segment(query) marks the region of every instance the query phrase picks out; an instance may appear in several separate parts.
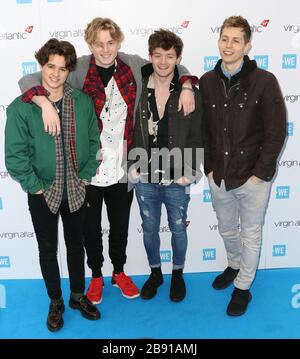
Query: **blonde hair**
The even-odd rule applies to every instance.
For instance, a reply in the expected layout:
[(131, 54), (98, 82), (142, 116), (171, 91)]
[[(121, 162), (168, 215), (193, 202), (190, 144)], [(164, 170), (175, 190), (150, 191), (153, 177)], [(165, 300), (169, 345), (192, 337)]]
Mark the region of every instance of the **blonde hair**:
[(85, 30), (85, 34), (84, 38), (86, 42), (90, 45), (94, 43), (96, 39), (98, 32), (102, 30), (108, 30), (113, 40), (120, 42), (124, 41), (124, 35), (119, 26), (112, 20), (108, 18), (103, 18), (97, 17), (99, 18), (94, 18), (87, 26)]

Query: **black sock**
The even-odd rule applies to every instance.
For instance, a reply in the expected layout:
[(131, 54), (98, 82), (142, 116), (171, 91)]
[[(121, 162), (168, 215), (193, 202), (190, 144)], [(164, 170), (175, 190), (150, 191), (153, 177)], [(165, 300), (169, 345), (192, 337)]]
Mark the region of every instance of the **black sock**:
[(182, 277), (183, 273), (183, 268), (178, 268), (180, 269), (173, 269), (172, 271), (172, 275), (181, 275)]
[(83, 295), (83, 293), (77, 293), (71, 292), (71, 295), (72, 299), (78, 302), (79, 300)]
[(92, 277), (94, 278), (98, 278), (103, 276), (102, 273), (101, 267), (100, 269), (95, 272), (96, 271), (92, 271)]
[(59, 304), (63, 303), (63, 298), (62, 297), (58, 299), (51, 299), (51, 303), (55, 304)]
[(113, 270), (115, 275), (117, 275), (121, 273), (122, 272), (124, 272), (123, 266), (114, 266), (114, 270)]
[(242, 293), (246, 293), (251, 291), (248, 289), (243, 290), (239, 288), (235, 287), (234, 286), (235, 290), (236, 291)]
[(162, 274), (161, 267), (151, 267), (151, 273), (152, 273), (158, 276), (162, 276)]
[(98, 278), (103, 277), (102, 271), (101, 271), (97, 273), (97, 275), (92, 274), (92, 278)]

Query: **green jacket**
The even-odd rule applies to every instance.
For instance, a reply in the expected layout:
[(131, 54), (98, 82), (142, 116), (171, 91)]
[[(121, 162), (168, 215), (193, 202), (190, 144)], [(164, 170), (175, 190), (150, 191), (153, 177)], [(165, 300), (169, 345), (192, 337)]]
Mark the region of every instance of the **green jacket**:
[[(21, 185), (24, 190), (30, 193), (35, 193), (41, 189), (48, 190), (54, 180), (56, 171), (56, 151), (54, 138), (45, 132), (42, 117), (41, 109), (36, 105), (24, 103), (19, 96), (7, 107), (7, 120), (5, 130), (5, 161), (6, 167), (11, 176), (15, 178)], [(72, 95), (74, 100), (76, 153), (78, 172), (78, 177), (89, 181), (94, 176), (99, 165), (99, 161), (96, 160), (96, 155), (100, 147), (99, 141), (100, 136), (93, 104), (90, 98), (86, 94), (74, 88)]]

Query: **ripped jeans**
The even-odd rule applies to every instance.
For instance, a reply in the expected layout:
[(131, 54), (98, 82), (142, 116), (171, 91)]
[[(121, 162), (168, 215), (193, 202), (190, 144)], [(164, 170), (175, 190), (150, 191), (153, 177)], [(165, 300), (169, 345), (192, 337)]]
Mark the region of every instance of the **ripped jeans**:
[(160, 246), (160, 235), (159, 237), (161, 214), (161, 207), (163, 202), (166, 207), (169, 227), (172, 234), (171, 241), (173, 253), (173, 269), (179, 269), (184, 267), (185, 258), (187, 247), (187, 234), (186, 227), (187, 209), (190, 198), (189, 194), (186, 194), (186, 187), (173, 183), (167, 186), (156, 184), (139, 182), (135, 184), (136, 196), (139, 204), (140, 212), (142, 219), (143, 239), (150, 267), (161, 267)]

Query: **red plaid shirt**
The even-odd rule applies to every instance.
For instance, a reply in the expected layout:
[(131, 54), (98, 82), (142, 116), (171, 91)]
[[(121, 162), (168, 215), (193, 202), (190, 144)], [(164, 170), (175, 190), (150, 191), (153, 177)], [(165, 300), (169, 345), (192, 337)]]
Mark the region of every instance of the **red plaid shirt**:
[[(124, 134), (124, 140), (127, 141), (127, 151), (129, 151), (133, 144), (133, 122), (134, 108), (136, 96), (136, 83), (131, 70), (130, 67), (123, 62), (117, 57), (117, 65), (113, 76), (120, 92), (127, 106), (127, 115)], [(87, 93), (92, 99), (94, 103), (95, 109), (98, 119), (98, 124), (100, 132), (101, 133), (103, 126), (102, 122), (100, 119), (100, 115), (105, 104), (106, 97), (105, 93), (105, 89), (97, 70), (94, 56), (92, 54), (89, 68), (83, 87), (83, 91)]]
[(47, 91), (43, 86), (35, 86), (26, 91), (22, 96), (22, 101), (26, 103), (31, 103), (32, 98), (35, 96), (48, 96)]
[(190, 80), (193, 86), (194, 84), (194, 86), (198, 85), (199, 79), (195, 76), (181, 76), (179, 80), (180, 84), (183, 85), (185, 81)]

